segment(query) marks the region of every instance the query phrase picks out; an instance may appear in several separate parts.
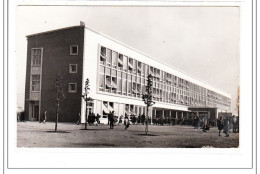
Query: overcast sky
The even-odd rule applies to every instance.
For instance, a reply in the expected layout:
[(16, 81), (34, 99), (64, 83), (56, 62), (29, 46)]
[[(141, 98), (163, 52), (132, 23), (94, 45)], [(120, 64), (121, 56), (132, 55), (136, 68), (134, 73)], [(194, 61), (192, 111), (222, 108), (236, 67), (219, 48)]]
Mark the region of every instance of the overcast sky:
[(199, 79), (204, 82), (229, 94), (232, 96), (232, 112), (237, 114), (234, 109), (235, 107), (237, 88), (239, 84), (239, 62), (240, 58), (239, 51), (239, 36), (240, 30), (239, 7), (124, 7), (70, 6), (21, 6), (17, 8), (17, 84), (18, 107), (23, 107), (24, 103), (26, 56), (27, 42), (26, 35), (70, 26), (79, 25), (82, 20), (86, 26), (99, 32), (103, 33), (140, 51), (172, 66)]

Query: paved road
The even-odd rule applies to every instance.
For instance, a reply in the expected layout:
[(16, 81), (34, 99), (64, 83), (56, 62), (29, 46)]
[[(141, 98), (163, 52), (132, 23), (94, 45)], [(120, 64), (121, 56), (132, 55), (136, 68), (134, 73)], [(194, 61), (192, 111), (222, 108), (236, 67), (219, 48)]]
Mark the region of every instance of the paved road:
[(155, 147), (160, 148), (190, 148), (213, 147), (227, 148), (239, 146), (239, 133), (231, 133), (229, 137), (224, 137), (224, 133), (220, 138), (216, 128), (212, 128), (206, 133), (199, 129), (195, 129), (189, 126), (161, 126), (149, 125), (149, 135), (145, 135), (144, 130), (144, 125), (130, 125), (129, 130), (124, 130), (124, 125), (118, 125), (113, 128), (115, 129), (109, 129), (109, 125), (88, 126), (88, 130), (84, 130), (84, 124), (80, 125), (69, 123), (58, 123), (58, 132), (54, 132), (55, 123), (46, 122), (46, 124), (35, 122), (17, 122), (17, 147), (73, 147), (71, 148), (83, 147), (89, 148), (94, 147), (100, 148), (130, 147), (151, 148)]

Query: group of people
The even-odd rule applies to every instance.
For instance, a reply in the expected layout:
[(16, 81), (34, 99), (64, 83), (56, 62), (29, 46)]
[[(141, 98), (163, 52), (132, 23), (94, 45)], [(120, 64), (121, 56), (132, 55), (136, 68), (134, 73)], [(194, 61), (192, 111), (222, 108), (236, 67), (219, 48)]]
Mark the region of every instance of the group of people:
[[(108, 116), (108, 124), (110, 127), (110, 129), (113, 129), (114, 127), (114, 123), (118, 121), (116, 119), (115, 121), (114, 112), (115, 111), (113, 111), (109, 113)], [(128, 116), (125, 116), (124, 119), (125, 130), (127, 130), (130, 125), (130, 122)], [(122, 119), (122, 115), (119, 119), (118, 124), (119, 122), (119, 124), (123, 122)]]
[(237, 119), (234, 115), (231, 117), (225, 117), (223, 120), (221, 116), (217, 121), (217, 125), (219, 133), (219, 137), (220, 136), (222, 135), (220, 134), (222, 130), (225, 135), (225, 137), (229, 137), (229, 133), (231, 133), (231, 129), (233, 129), (233, 133), (235, 133), (239, 132), (239, 119)]
[[(99, 123), (100, 125), (100, 115), (99, 114), (95, 115), (94, 113), (89, 113), (87, 120), (88, 124), (90, 125), (94, 125), (94, 123), (97, 127)], [(81, 114), (79, 113), (77, 121), (77, 125), (79, 125), (81, 118)]]

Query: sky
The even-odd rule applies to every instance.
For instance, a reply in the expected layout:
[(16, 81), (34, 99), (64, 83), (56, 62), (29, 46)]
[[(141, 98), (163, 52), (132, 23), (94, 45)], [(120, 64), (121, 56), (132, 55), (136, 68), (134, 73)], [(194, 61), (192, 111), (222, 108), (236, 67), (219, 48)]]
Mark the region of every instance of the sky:
[(231, 112), (237, 115), (236, 106), (237, 89), (240, 82), (240, 51), (239, 47), (240, 35), (240, 12), (239, 7), (153, 7), (135, 7), (129, 6), (127, 7), (117, 6), (17, 6), (16, 60), (17, 92), (17, 106), (23, 108), (24, 102), (25, 80), (27, 45), (26, 35), (67, 27), (78, 25), (83, 21), (86, 27), (107, 35), (146, 54), (172, 66), (179, 70), (188, 74), (206, 83), (231, 95)]

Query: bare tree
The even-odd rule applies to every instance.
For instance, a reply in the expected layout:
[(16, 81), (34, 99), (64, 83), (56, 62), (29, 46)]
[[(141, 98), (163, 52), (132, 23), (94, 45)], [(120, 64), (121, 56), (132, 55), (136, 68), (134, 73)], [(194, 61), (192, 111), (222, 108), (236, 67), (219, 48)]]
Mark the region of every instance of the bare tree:
[(88, 102), (93, 99), (89, 97), (88, 96), (90, 88), (89, 79), (87, 78), (85, 82), (85, 86), (84, 91), (85, 89), (84, 95), (83, 93), (82, 97), (86, 103), (86, 107), (85, 120), (85, 130), (87, 130), (87, 126), (88, 114), (87, 107), (88, 109)]
[(56, 117), (55, 128), (55, 132), (57, 131), (57, 127), (59, 115), (59, 106), (62, 101), (64, 101), (65, 97), (64, 92), (64, 88), (63, 77), (65, 76), (60, 73), (58, 73), (56, 77), (56, 81), (55, 85), (56, 91), (56, 104), (57, 102), (56, 109)]
[(142, 95), (142, 99), (146, 105), (147, 107), (147, 111), (145, 125), (145, 132), (147, 136), (148, 133), (148, 117), (149, 107), (150, 107), (154, 104), (156, 103), (152, 100), (152, 84), (153, 86), (152, 78), (153, 78), (151, 74), (148, 75), (148, 76), (146, 89), (145, 94)]

